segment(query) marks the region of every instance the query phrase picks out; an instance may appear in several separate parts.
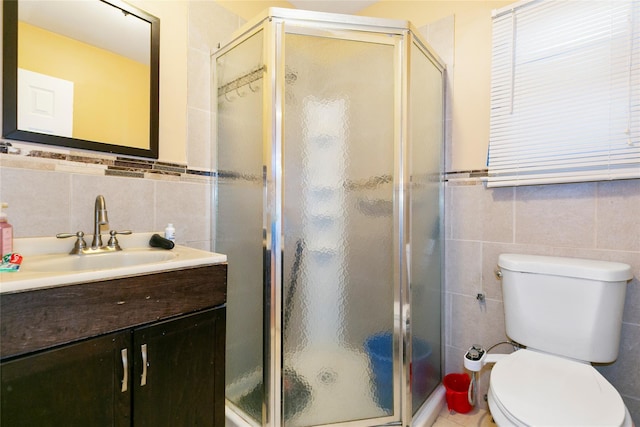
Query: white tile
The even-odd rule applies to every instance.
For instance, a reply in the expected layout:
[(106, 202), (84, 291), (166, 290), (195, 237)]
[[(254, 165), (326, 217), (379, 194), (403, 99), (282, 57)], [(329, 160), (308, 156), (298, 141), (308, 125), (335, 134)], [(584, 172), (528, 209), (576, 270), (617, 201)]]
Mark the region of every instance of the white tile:
[(98, 195), (104, 196), (108, 213), (109, 225), (103, 228), (103, 233), (110, 229), (117, 230), (130, 230), (134, 232), (145, 232), (154, 231), (154, 185), (152, 181), (140, 178), (133, 178), (106, 176), (73, 175), (70, 188), (71, 198), (71, 222), (72, 228), (69, 232), (83, 231), (87, 234), (93, 235), (94, 223), (94, 210), (95, 200)]
[(215, 2), (207, 1), (189, 1), (189, 46), (196, 49), (206, 52), (216, 48), (218, 44), (223, 44), (229, 42), (232, 34), (239, 26), (242, 21), (239, 17), (227, 9), (219, 5)]
[(445, 268), (446, 292), (470, 295), (475, 295), (481, 291), (481, 278), (482, 270), (481, 243), (474, 241), (450, 240), (445, 243), (446, 259)]
[(187, 103), (188, 107), (195, 108), (206, 111), (211, 111), (211, 73), (210, 58), (208, 53), (189, 48), (188, 53), (188, 74)]
[(13, 227), (14, 238), (48, 236), (71, 231), (70, 212), (70, 196), (69, 192), (70, 180), (70, 174), (66, 173), (2, 167), (0, 171), (0, 201), (10, 205), (6, 210), (9, 222)]
[(191, 169), (212, 170), (211, 155), (211, 116), (209, 112), (193, 108), (188, 108), (188, 139), (187, 156), (188, 164)]
[(455, 426), (467, 426), (486, 427), (495, 426), (491, 416), (486, 410), (476, 407), (466, 414), (462, 414), (454, 412), (450, 412), (445, 405), (438, 417), (434, 426), (452, 427)]
[(489, 241), (513, 243), (513, 227), (514, 193), (512, 188), (487, 189), (482, 185), (465, 185), (457, 186), (450, 186), (450, 200), (449, 207), (451, 211), (448, 215), (452, 232), (452, 238), (456, 239)]
[(595, 240), (596, 184), (592, 183), (520, 187), (516, 189), (515, 242), (529, 244), (543, 244), (551, 246), (590, 247), (595, 247)]
[(610, 249), (634, 251), (640, 251), (640, 179), (635, 179), (598, 183), (597, 204), (597, 248)]
[(155, 207), (156, 217), (156, 227), (163, 230), (168, 223), (173, 223), (176, 230), (176, 241), (180, 244), (210, 240), (211, 236), (211, 186), (207, 184), (185, 183), (178, 183), (160, 181), (156, 182), (156, 203)]

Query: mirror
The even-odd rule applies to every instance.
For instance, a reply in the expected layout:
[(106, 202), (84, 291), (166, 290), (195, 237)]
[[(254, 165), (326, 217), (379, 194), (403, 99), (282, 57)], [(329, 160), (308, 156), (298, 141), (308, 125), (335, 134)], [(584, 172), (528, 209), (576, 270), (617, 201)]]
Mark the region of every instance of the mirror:
[(119, 0), (39, 0), (4, 0), (3, 5), (3, 138), (158, 159), (159, 75), (159, 19)]

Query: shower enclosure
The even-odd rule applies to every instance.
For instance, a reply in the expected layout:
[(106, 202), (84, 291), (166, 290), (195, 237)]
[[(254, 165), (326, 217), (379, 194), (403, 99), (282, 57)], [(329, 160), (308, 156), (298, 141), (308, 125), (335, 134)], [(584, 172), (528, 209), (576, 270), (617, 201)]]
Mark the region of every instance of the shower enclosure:
[(217, 173), (214, 234), (215, 251), (227, 254), (229, 265), (227, 315), (226, 400), (228, 413), (248, 425), (280, 426), (409, 424), (442, 377), (441, 288), (442, 263), (443, 65), (408, 22), (282, 9), (270, 9), (240, 30), (236, 39), (213, 55), (217, 104)]

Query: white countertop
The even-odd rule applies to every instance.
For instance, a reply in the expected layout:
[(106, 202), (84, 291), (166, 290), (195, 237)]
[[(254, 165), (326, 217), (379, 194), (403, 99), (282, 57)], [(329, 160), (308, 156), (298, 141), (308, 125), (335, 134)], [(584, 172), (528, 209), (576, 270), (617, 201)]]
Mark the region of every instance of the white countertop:
[[(92, 270), (53, 272), (35, 272), (22, 267), (18, 272), (0, 272), (0, 293), (20, 292), (51, 287), (119, 278), (214, 264), (225, 263), (227, 259), (226, 255), (195, 249), (179, 245), (170, 250), (173, 255), (173, 259), (159, 262), (99, 270)], [(75, 238), (63, 239), (57, 239), (54, 237), (24, 238), (14, 240), (14, 252), (19, 253), (26, 261), (31, 255), (40, 257), (49, 255), (53, 257), (60, 254), (68, 254), (75, 242)], [(164, 249), (150, 248), (148, 243), (150, 238), (154, 233), (134, 233), (117, 237), (124, 252), (146, 248), (150, 251), (167, 251)], [(93, 255), (79, 255), (89, 257)]]

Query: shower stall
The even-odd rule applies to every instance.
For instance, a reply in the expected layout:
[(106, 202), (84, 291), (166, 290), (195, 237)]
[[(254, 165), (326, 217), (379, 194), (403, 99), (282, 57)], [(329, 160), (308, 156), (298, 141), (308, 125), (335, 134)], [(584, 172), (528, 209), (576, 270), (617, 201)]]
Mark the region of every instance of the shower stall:
[(375, 425), (386, 424), (409, 425), (441, 381), (443, 348), (441, 326), (442, 291), (443, 133), (443, 64), (408, 22), (284, 9), (270, 9), (238, 31), (236, 38), (213, 55), (214, 95), (217, 99), (215, 214), (214, 232), (215, 251), (227, 254), (229, 265), (227, 310), (226, 397), (227, 412), (235, 424), (256, 426)]

